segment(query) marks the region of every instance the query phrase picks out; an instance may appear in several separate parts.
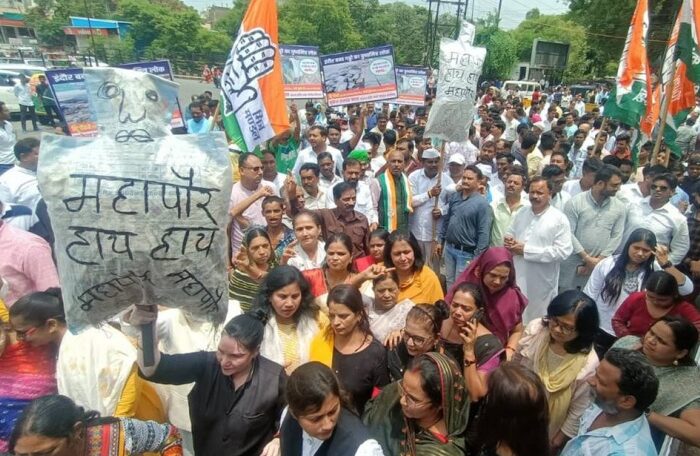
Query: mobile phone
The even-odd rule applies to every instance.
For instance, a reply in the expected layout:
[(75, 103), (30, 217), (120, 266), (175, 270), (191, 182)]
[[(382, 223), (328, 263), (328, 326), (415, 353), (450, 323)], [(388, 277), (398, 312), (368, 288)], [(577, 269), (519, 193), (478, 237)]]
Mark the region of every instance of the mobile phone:
[(472, 322), (478, 323), (482, 320), (484, 313), (484, 309), (478, 309), (473, 315), (471, 319)]

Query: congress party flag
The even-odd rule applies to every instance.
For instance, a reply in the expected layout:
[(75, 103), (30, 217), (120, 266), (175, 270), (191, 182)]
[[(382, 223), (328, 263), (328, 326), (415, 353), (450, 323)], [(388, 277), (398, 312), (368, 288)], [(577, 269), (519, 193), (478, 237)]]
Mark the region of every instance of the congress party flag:
[(251, 0), (233, 45), (222, 75), (222, 119), (227, 133), (242, 151), (251, 151), (257, 146), (289, 128), (289, 124), (285, 103), (282, 70), (279, 48), (277, 8), (276, 0)]
[(667, 46), (662, 73), (663, 97), (662, 109), (667, 109), (666, 122), (663, 135), (666, 144), (676, 156), (681, 156), (681, 151), (676, 143), (677, 131), (695, 105), (695, 84), (699, 82), (695, 77), (699, 74), (696, 70), (698, 63), (697, 51), (698, 47), (696, 25), (698, 19), (695, 15), (694, 0), (684, 0), (680, 10)]
[(648, 0), (638, 0), (627, 36), (616, 78), (616, 83), (604, 108), (605, 115), (637, 128), (645, 114), (647, 110), (647, 98), (651, 91), (650, 86), (650, 72), (648, 62), (646, 43), (649, 21)]

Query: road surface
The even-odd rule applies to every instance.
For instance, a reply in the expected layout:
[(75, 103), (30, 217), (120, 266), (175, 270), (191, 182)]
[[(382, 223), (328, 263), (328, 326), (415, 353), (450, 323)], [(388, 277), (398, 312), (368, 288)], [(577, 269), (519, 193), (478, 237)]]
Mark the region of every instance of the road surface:
[[(210, 90), (216, 98), (218, 90), (211, 84), (202, 83), (196, 80), (182, 79), (176, 78), (176, 82), (180, 83), (179, 94), (179, 99), (183, 109), (187, 109), (192, 96), (201, 94), (205, 91)], [(44, 132), (53, 132), (53, 128), (46, 126), (39, 125), (39, 131), (35, 132), (31, 130), (31, 121), (28, 119), (27, 123), (29, 130), (28, 132), (22, 132), (19, 120), (13, 120), (12, 123), (18, 138), (33, 137), (40, 139), (41, 134)]]

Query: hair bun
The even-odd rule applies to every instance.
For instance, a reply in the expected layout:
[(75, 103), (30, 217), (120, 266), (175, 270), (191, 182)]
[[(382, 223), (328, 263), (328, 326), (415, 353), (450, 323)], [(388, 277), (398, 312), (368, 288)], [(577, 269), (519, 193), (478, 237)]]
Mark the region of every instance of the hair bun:
[(248, 315), (255, 319), (259, 321), (263, 326), (266, 325), (269, 320), (270, 316), (268, 312), (267, 312), (263, 309), (259, 308), (255, 308), (247, 312), (247, 316)]
[(436, 317), (438, 317), (441, 321), (446, 319), (449, 318), (449, 306), (446, 301), (442, 300), (437, 300), (434, 304), (436, 311)]

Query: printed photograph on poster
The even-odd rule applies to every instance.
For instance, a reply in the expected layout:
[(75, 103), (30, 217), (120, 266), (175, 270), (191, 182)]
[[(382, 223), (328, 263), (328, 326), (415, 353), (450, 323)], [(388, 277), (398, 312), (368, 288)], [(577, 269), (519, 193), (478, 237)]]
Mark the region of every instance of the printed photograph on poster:
[(285, 96), (286, 99), (318, 99), (323, 98), (323, 89), (321, 77), (319, 58), (319, 47), (309, 46), (285, 45), (280, 45), (280, 53), (282, 65)]
[(391, 45), (321, 56), (321, 63), (327, 104), (331, 107), (357, 103), (396, 99), (398, 95), (393, 50)]
[(429, 71), (427, 68), (406, 66), (396, 66), (396, 75), (398, 90), (398, 96), (394, 103), (402, 105), (424, 106), (425, 102), (426, 88), (429, 75)]
[[(172, 69), (169, 60), (161, 60), (157, 61), (152, 61), (131, 63), (118, 65), (119, 68), (129, 69), (148, 73), (173, 81)], [(178, 98), (177, 103), (177, 107), (173, 114), (171, 122), (171, 128), (184, 128), (185, 124), (180, 103)]]
[(94, 115), (90, 109), (84, 78), (83, 72), (81, 68), (68, 68), (66, 69), (47, 70), (45, 73), (50, 86), (62, 115), (66, 123), (71, 136), (82, 137), (87, 137), (97, 135), (97, 125)]

